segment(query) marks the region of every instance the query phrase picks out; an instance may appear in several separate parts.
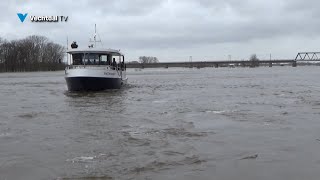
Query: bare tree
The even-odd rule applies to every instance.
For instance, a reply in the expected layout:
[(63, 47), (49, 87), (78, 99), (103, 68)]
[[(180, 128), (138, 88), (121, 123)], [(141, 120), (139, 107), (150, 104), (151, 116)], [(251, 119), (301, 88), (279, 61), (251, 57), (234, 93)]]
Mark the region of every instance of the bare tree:
[(4, 57), (4, 49), (2, 48), (5, 41), (0, 37), (0, 73), (2, 70), (3, 72), (5, 68), (4, 65), (5, 60)]
[(142, 63), (159, 63), (159, 59), (158, 61), (157, 57), (144, 56), (140, 56), (142, 57), (139, 57), (139, 62)]
[(8, 41), (10, 42), (0, 39), (0, 71), (10, 72), (23, 71), (46, 71), (59, 70), (64, 68), (64, 64), (61, 64), (61, 61), (64, 57), (64, 47), (58, 44), (49, 41), (46, 37), (42, 36), (31, 36), (20, 40)]
[(258, 59), (256, 54), (252, 54), (250, 57), (249, 61), (251, 62), (251, 67), (258, 67), (259, 65), (259, 59)]

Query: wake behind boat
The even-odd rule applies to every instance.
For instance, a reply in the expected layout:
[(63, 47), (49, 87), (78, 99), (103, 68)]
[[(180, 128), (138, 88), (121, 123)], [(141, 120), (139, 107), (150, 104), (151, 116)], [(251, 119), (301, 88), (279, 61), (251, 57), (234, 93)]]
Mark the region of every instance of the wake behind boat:
[[(125, 59), (123, 54), (119, 50), (98, 48), (92, 45), (85, 49), (77, 49), (78, 45), (74, 42), (71, 46), (72, 50), (66, 52), (71, 55), (71, 60), (70, 65), (67, 66), (65, 72), (65, 77), (69, 92), (70, 91), (99, 91), (109, 89), (118, 89), (127, 82), (126, 71)], [(94, 38), (95, 40), (96, 34)], [(96, 45), (96, 39), (95, 42)]]

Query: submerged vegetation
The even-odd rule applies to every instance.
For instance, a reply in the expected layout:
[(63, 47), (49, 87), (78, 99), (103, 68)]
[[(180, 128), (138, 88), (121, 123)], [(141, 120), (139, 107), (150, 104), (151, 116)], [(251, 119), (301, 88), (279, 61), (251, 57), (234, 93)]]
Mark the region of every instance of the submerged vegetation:
[(0, 38), (0, 72), (15, 72), (38, 71), (53, 71), (60, 70), (64, 69), (65, 65), (62, 61), (65, 54), (64, 47), (51, 41), (47, 38), (43, 36), (38, 36), (35, 35), (24, 38), (24, 39), (8, 41)]

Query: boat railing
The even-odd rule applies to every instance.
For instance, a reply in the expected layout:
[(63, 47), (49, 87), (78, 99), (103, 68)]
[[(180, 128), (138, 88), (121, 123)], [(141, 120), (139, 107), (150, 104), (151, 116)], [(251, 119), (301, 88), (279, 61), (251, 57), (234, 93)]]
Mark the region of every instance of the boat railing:
[(105, 65), (96, 65), (92, 66), (88, 65), (70, 65), (65, 68), (69, 70), (70, 69), (92, 69), (101, 68), (112, 69), (114, 68), (108, 65), (107, 66)]
[(122, 67), (118, 65), (117, 66), (105, 65), (70, 65), (66, 67), (67, 70), (72, 69), (88, 69), (103, 68), (115, 70), (120, 71), (124, 71), (127, 69), (124, 67)]

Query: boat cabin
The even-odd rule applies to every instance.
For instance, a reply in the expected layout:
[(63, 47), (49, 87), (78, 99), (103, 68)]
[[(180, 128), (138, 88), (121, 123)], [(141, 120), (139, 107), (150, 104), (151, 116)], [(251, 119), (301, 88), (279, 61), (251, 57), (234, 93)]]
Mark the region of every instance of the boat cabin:
[(71, 59), (70, 64), (72, 66), (107, 66), (118, 67), (122, 69), (122, 70), (125, 69), (125, 64), (124, 60), (125, 60), (124, 56), (120, 51), (111, 49), (104, 50), (102, 49), (95, 49), (89, 48), (91, 49), (81, 49), (83, 50), (77, 49), (73, 49), (67, 52), (67, 53), (71, 55)]

